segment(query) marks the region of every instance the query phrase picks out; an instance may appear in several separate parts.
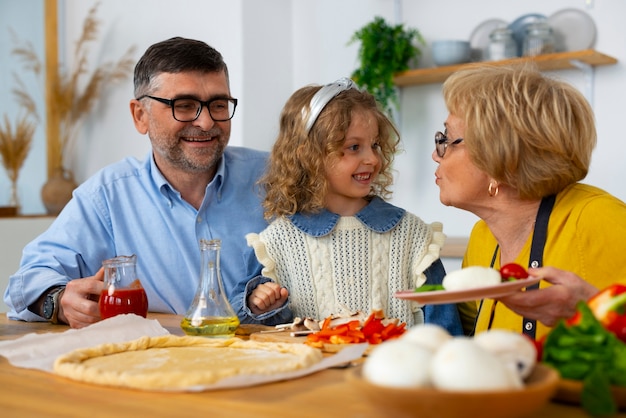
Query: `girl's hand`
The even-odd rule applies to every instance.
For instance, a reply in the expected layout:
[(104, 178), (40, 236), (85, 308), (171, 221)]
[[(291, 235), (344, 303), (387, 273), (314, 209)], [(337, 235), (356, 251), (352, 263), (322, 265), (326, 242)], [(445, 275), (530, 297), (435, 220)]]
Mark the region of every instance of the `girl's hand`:
[(258, 315), (281, 307), (287, 300), (289, 294), (288, 290), (273, 282), (267, 282), (257, 286), (249, 296), (247, 300), (250, 310), (256, 315)]

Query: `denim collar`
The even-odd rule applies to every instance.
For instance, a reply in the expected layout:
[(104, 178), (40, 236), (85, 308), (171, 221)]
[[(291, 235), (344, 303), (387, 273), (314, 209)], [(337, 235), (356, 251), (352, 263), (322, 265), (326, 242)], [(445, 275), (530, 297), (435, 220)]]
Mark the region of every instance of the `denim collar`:
[[(405, 210), (392, 205), (386, 202), (379, 197), (374, 197), (369, 204), (360, 211), (355, 216), (363, 225), (372, 230), (379, 233), (387, 232), (396, 226), (403, 216), (405, 212)], [(321, 212), (313, 214), (305, 214), (298, 212), (289, 218), (295, 227), (304, 233), (316, 237), (320, 237), (329, 234), (335, 227), (341, 216), (324, 209)]]

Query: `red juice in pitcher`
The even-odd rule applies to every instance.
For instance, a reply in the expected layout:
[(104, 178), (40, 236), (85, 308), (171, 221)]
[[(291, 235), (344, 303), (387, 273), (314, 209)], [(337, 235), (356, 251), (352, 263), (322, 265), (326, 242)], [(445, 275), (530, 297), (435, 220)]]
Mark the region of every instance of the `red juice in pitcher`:
[(136, 274), (136, 261), (137, 257), (134, 254), (130, 256), (119, 256), (103, 261), (104, 273), (103, 289), (100, 294), (99, 303), (100, 314), (102, 319), (106, 319), (121, 314), (135, 314), (146, 318), (148, 310), (148, 302), (147, 295)]
[(146, 318), (148, 310), (148, 303), (147, 296), (143, 287), (137, 288), (128, 288), (116, 289), (112, 292), (109, 292), (109, 289), (103, 289), (100, 296), (99, 304), (100, 312), (102, 319), (109, 318), (121, 314), (133, 313)]

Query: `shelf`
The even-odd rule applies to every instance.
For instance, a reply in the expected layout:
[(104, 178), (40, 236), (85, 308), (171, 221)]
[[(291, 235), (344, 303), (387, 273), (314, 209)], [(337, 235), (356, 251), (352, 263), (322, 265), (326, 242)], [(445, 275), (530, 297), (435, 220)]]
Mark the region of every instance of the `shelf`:
[[(540, 71), (549, 71), (565, 69), (579, 69), (583, 66), (593, 66), (612, 65), (617, 63), (617, 59), (590, 49), (581, 51), (547, 54), (541, 55), (530, 58), (525, 57), (496, 61), (489, 61), (489, 63), (496, 65), (506, 65), (530, 60), (535, 61)], [(394, 79), (394, 83), (399, 87), (415, 85), (420, 85), (436, 83), (442, 83), (453, 73), (473, 63), (466, 63), (457, 65), (433, 68), (427, 68), (410, 70), (398, 74)]]

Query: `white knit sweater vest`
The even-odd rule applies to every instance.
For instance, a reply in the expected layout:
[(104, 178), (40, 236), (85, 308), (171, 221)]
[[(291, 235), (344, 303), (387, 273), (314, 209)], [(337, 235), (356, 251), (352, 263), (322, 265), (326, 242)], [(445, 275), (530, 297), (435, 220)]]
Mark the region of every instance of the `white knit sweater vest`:
[(382, 309), (387, 317), (399, 318), (410, 326), (423, 321), (423, 315), (419, 306), (412, 302), (394, 298), (393, 294), (397, 291), (412, 289), (422, 285), (426, 279), (423, 273), (438, 257), (445, 239), (440, 223), (426, 224), (419, 217), (407, 212), (395, 228), (385, 233), (378, 233), (366, 227), (355, 217), (341, 217), (331, 233), (322, 237), (313, 237), (298, 230), (288, 219), (282, 218), (276, 220), (259, 234), (247, 234), (248, 244), (254, 248), (257, 258), (264, 267), (261, 273), (289, 290), (290, 307), (295, 316), (322, 319), (346, 310), (355, 311), (359, 310), (367, 314), (374, 309)]

